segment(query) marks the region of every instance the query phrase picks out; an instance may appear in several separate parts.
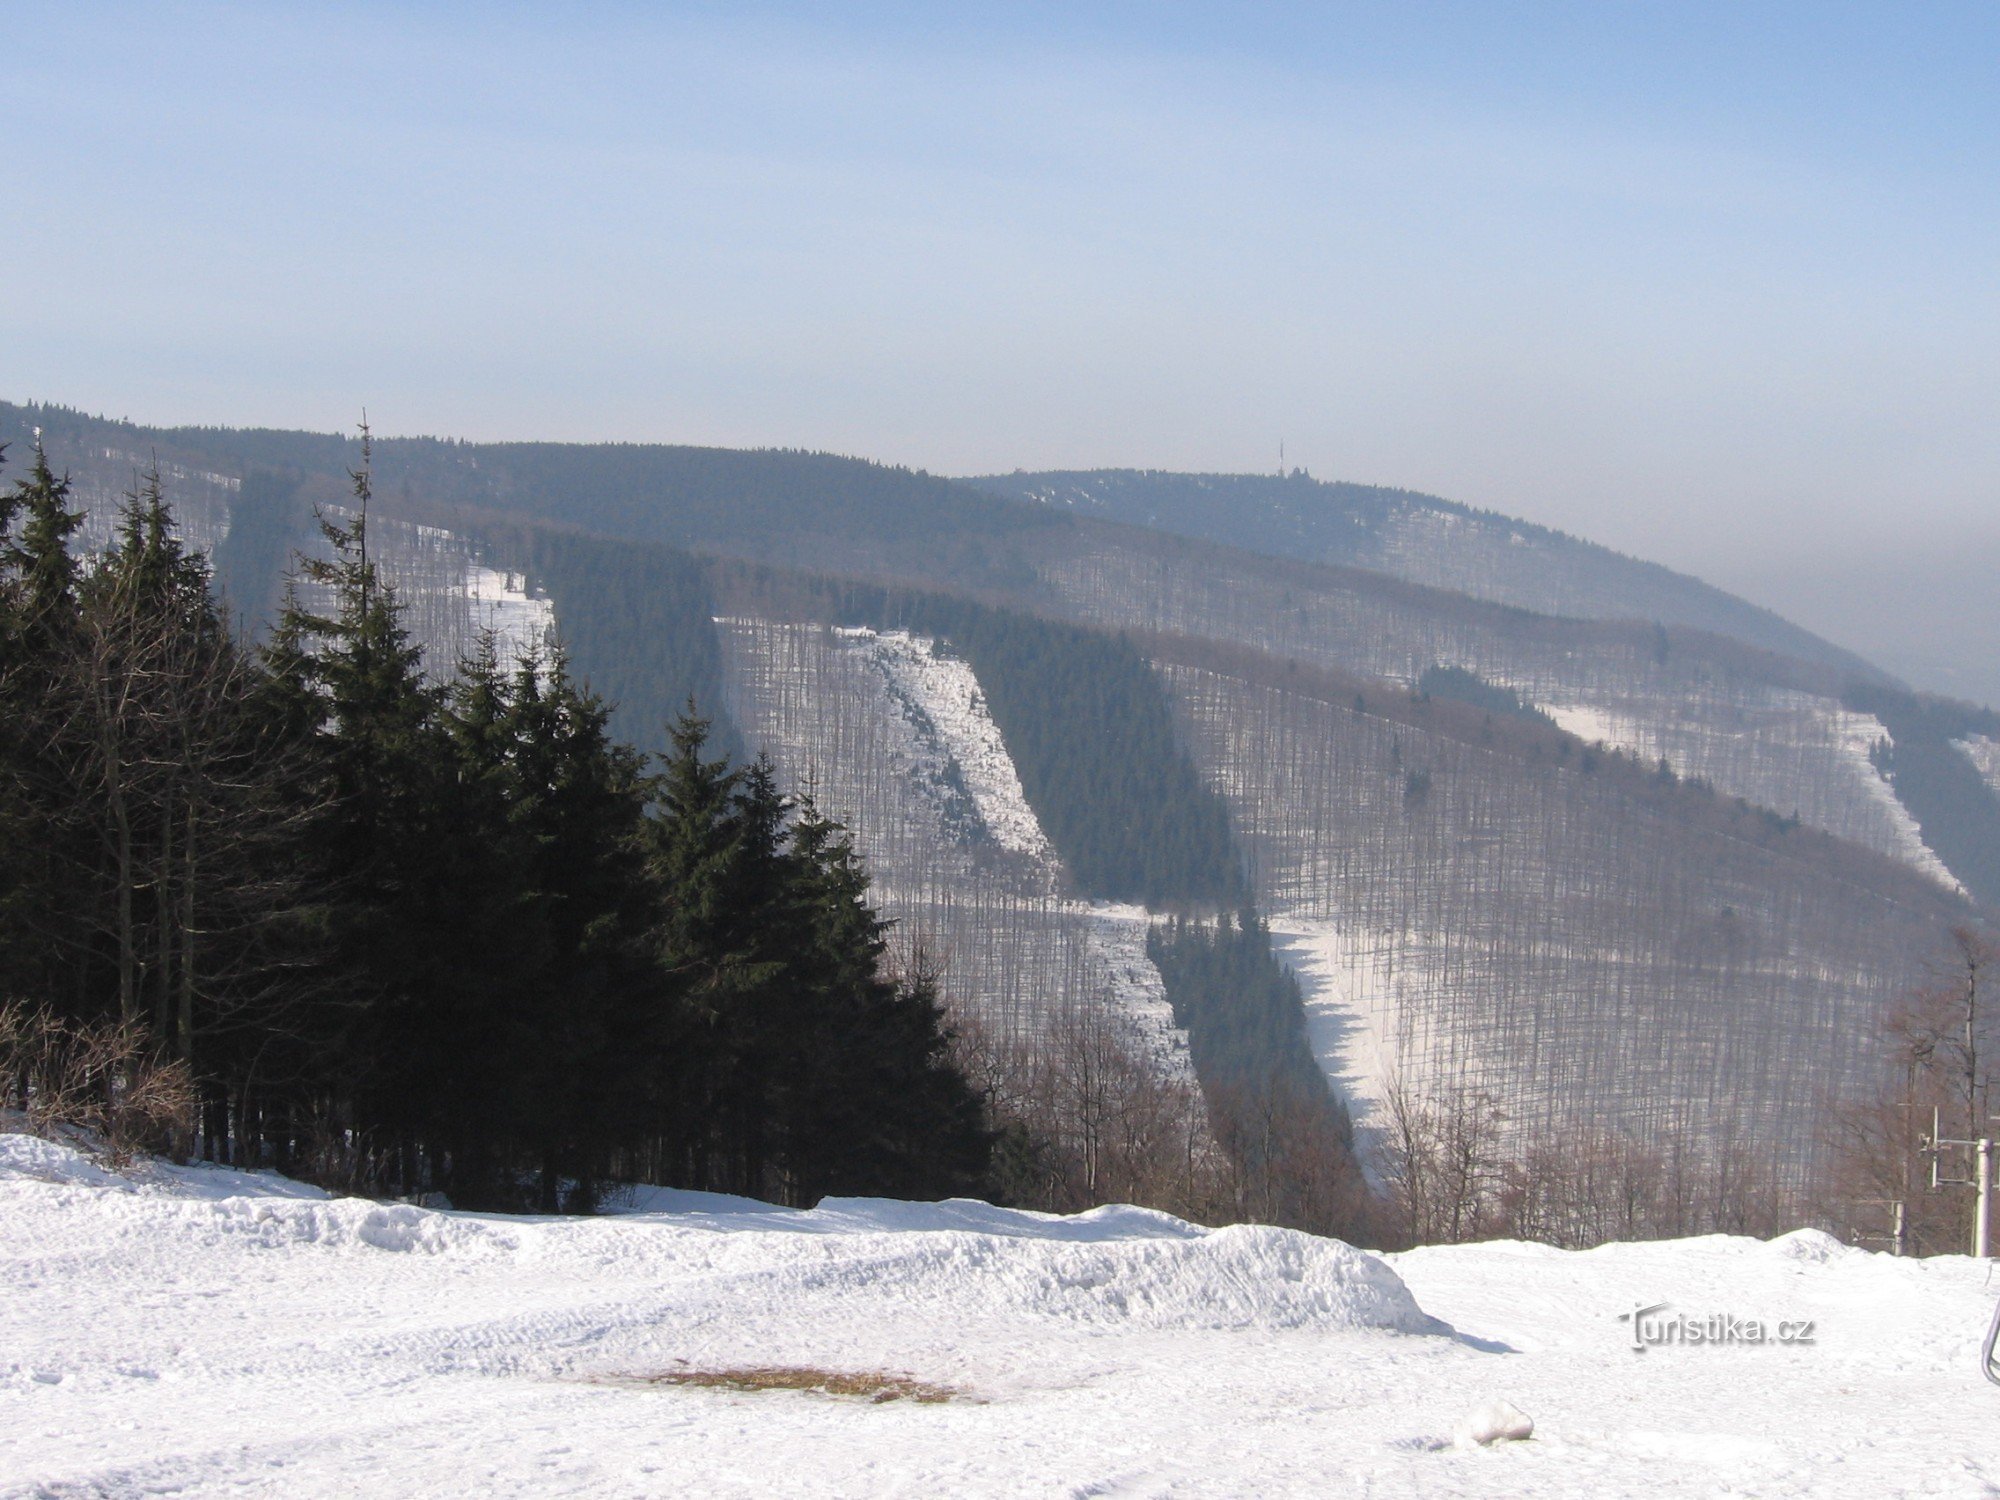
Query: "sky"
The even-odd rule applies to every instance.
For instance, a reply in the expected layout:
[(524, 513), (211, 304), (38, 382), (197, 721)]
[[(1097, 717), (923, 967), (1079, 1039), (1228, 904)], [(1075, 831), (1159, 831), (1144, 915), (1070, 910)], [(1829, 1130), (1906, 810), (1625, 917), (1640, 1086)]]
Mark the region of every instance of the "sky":
[(1928, 684), (2000, 696), (2000, 287), (2000, 7), (1987, 3), (1149, 4), (15, 4), (0, 6), (0, 157), (12, 182), (0, 245), (0, 393), (146, 421), (344, 428), (366, 408), (379, 431), (487, 438), (621, 439), (829, 449), (951, 473), (1107, 465), (1238, 471), (1301, 463), (1318, 476), (1409, 487), (1518, 515), (1710, 577)]

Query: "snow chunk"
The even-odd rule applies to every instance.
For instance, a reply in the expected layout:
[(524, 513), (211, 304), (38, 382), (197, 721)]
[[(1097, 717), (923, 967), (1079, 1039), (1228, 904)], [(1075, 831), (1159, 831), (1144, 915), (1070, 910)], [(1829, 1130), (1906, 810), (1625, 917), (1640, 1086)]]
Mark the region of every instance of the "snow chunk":
[(1851, 1249), (1826, 1231), (1810, 1228), (1804, 1228), (1775, 1238), (1769, 1242), (1773, 1250), (1784, 1258), (1811, 1264), (1823, 1264), (1851, 1254)]
[(1532, 1436), (1534, 1424), (1531, 1418), (1507, 1401), (1498, 1400), (1482, 1406), (1467, 1414), (1454, 1429), (1453, 1442), (1458, 1447), (1488, 1446), (1496, 1442), (1526, 1440)]

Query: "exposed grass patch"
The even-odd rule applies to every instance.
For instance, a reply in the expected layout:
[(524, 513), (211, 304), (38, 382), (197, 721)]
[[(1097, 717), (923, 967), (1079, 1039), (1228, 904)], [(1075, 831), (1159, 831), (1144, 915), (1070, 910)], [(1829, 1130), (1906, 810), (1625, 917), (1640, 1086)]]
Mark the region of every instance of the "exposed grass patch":
[(839, 1372), (810, 1367), (768, 1366), (710, 1370), (683, 1370), (641, 1375), (603, 1377), (606, 1383), (689, 1386), (749, 1392), (789, 1390), (860, 1399), (877, 1404), (906, 1400), (921, 1404), (939, 1404), (965, 1398), (966, 1393), (953, 1387), (880, 1372)]

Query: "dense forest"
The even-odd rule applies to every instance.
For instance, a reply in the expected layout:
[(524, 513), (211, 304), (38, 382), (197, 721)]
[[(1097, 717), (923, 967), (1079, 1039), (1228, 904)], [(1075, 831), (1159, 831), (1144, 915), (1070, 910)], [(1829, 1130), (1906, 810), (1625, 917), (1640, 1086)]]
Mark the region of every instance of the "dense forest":
[(909, 611), (908, 622), (943, 639), (972, 664), (1043, 827), (1084, 893), (1097, 899), (1140, 902), (1152, 908), (1230, 906), (1245, 893), (1224, 802), (1205, 783), (1176, 737), (1171, 711), (1149, 661), (1124, 637), (967, 603), (934, 598)]
[(713, 617), (715, 610), (706, 568), (692, 555), (666, 546), (637, 547), (569, 533), (534, 528), (516, 540), (531, 577), (561, 603), (559, 629), (574, 666), (612, 706), (612, 726), (623, 737), (649, 751), (664, 750), (664, 727), (689, 700), (702, 705), (713, 721), (713, 747), (732, 758), (741, 756), (741, 741), (723, 713), (724, 693)]
[(155, 478), (127, 501), (112, 546), (88, 563), (71, 548), (81, 518), (43, 454), (0, 500), (0, 824), (9, 853), (0, 890), (0, 979), (17, 1101), (52, 1098), (79, 1057), (117, 1055), (121, 1072), (95, 1081), (115, 1104), (142, 1072), (179, 1071), (198, 1102), (198, 1149), (214, 1159), (277, 1165), (344, 1186), (497, 1205), (587, 1206), (607, 1183), (638, 1179), (810, 1202), (828, 1191), (928, 1195), (981, 1187), (990, 1140), (980, 1099), (955, 1064), (932, 975), (889, 971), (885, 930), (845, 831), (808, 804), (779, 795), (768, 765), (729, 765), (691, 710), (676, 721), (660, 768), (608, 734), (608, 711), (560, 655), (503, 664), (489, 645), (443, 682), (425, 676), (393, 591), (369, 554), (365, 447), (348, 520), (331, 520), (262, 646), (250, 648), (222, 620), (206, 558), (182, 545)]
[(1266, 1197), (1258, 1215), (1284, 1222), (1314, 1222), (1363, 1198), (1351, 1121), (1308, 1044), (1299, 981), (1274, 955), (1268, 926), (1248, 909), (1210, 923), (1179, 917), (1149, 932), (1148, 953), (1160, 971), (1176, 1020), (1188, 1030), (1193, 1059), (1219, 1140), (1249, 1180), (1260, 1184)]

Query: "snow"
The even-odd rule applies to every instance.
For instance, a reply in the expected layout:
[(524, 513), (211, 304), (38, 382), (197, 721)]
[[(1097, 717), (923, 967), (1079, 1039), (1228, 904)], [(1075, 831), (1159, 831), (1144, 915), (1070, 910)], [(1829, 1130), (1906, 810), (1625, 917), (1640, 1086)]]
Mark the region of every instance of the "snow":
[[(1588, 743), (1626, 750), (1648, 761), (1664, 758), (1681, 774), (1706, 777), (1725, 790), (1902, 860), (1951, 890), (1963, 889), (1924, 841), (1918, 824), (1873, 762), (1875, 746), (1892, 738), (1878, 717), (1848, 709), (1832, 698), (1773, 688), (1762, 704), (1728, 709), (1713, 704), (1628, 701), (1620, 705), (1553, 700), (1540, 706), (1561, 728)], [(1532, 697), (1532, 684), (1509, 682), (1517, 691)]]
[(1988, 786), (2000, 796), (2000, 742), (1986, 736), (1972, 736), (1965, 739), (1952, 740), (1952, 745), (1972, 763)]
[(1115, 1007), (1129, 1019), (1168, 1075), (1193, 1084), (1194, 1077), (1186, 1030), (1176, 1026), (1163, 979), (1147, 951), (1147, 939), (1155, 919), (1144, 907), (1135, 904), (1095, 902), (1071, 904), (1087, 918), (1090, 950), (1097, 961)]
[(934, 640), (904, 632), (838, 628), (835, 634), (853, 642), (877, 666), (914, 725), (920, 725), (926, 740), (954, 771), (992, 838), (1006, 849), (1051, 863), (1056, 855), (1026, 799), (1014, 764), (969, 663), (945, 654)]
[(542, 660), (554, 640), (555, 618), (553, 602), (547, 597), (530, 594), (523, 574), (497, 571), (469, 559), (465, 563), (465, 592), (470, 604), (475, 629), (491, 630), (495, 635), (499, 662), (507, 667), (524, 658)]
[(1561, 729), (1588, 744), (1620, 745), (1628, 742), (1633, 736), (1621, 736), (1619, 723), (1605, 709), (1580, 703), (1548, 703), (1539, 705), (1557, 724)]
[[(1387, 963), (1348, 924), (1287, 912), (1268, 919), (1274, 954), (1294, 972), (1300, 986), (1309, 1043), (1333, 1087), (1346, 1104), (1361, 1144), (1368, 1147), (1385, 1131), (1391, 1086), (1397, 1080), (1421, 1095), (1424, 1080), (1410, 1073), (1411, 1060), (1400, 1056), (1396, 1042), (1401, 1006)], [(1376, 1153), (1363, 1149), (1362, 1160), (1371, 1161)]]
[(1964, 894), (1964, 888), (1924, 842), (1918, 823), (1874, 764), (1873, 753), (1878, 744), (1894, 742), (1885, 724), (1873, 715), (1838, 708), (1823, 710), (1833, 742), (1846, 763), (1851, 778), (1877, 806), (1891, 830), (1893, 852), (1949, 889)]
[[(1722, 1237), (1570, 1253), (1518, 1242), (1424, 1249), (1386, 1258), (1272, 1227), (1211, 1230), (1131, 1207), (1061, 1218), (974, 1205), (835, 1200), (807, 1213), (708, 1195), (651, 1192), (642, 1211), (589, 1220), (485, 1216), (307, 1195), (267, 1175), (156, 1168), (117, 1173), (62, 1146), (0, 1139), (0, 1495), (1175, 1495), (1989, 1495), (2000, 1476), (2000, 1393), (1978, 1378), (1977, 1347), (1993, 1300), (1984, 1265), (1962, 1257), (1900, 1261), (1804, 1233), (1769, 1243)], [(1633, 1348), (1622, 1311), (1662, 1303), (1684, 1314), (1812, 1323), (1811, 1343)], [(932, 1400), (879, 1400), (755, 1386), (754, 1372), (804, 1370), (917, 1382)], [(1502, 1407), (1532, 1416), (1532, 1437), (1481, 1446), (1478, 1431), (1515, 1425)]]

